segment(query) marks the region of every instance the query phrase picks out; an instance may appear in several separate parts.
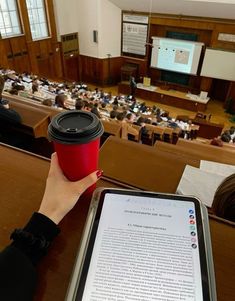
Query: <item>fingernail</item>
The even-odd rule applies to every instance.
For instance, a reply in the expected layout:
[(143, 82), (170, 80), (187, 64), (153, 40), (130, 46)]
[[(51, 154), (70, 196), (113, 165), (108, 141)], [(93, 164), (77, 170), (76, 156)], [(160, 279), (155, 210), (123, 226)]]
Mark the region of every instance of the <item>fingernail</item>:
[(103, 170), (98, 170), (96, 174), (98, 179), (99, 178), (103, 175)]

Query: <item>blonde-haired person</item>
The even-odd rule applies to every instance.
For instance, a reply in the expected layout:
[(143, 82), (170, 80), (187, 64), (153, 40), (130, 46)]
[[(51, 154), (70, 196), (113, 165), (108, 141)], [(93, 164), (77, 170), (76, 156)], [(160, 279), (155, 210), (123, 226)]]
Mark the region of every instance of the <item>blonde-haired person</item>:
[(235, 222), (235, 173), (226, 178), (219, 186), (216, 191), (214, 197), (212, 208), (214, 214), (225, 219)]

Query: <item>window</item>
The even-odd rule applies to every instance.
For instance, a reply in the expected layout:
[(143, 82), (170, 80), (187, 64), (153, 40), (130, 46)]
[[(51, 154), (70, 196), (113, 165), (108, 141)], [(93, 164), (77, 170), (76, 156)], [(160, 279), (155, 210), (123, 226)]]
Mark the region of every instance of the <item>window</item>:
[(33, 40), (45, 38), (49, 36), (47, 21), (47, 19), (45, 9), (45, 4), (44, 0), (26, 0), (27, 7), (30, 25), (31, 32)]
[(18, 9), (17, 5), (16, 0), (0, 0), (0, 32), (2, 37), (5, 37), (18, 35), (22, 33), (21, 31), (21, 27), (18, 13)]

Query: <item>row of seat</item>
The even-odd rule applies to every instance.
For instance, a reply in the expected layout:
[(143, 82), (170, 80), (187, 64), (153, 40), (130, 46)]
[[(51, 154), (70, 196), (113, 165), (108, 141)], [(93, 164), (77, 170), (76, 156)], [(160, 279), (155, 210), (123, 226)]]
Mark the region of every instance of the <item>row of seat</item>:
[[(141, 127), (137, 125), (132, 124), (130, 125), (138, 131), (138, 135), (133, 137), (133, 135), (128, 136), (129, 140), (134, 140), (132, 141), (140, 142), (140, 141), (144, 144), (151, 145), (153, 146), (156, 141), (162, 141), (174, 144), (176, 144), (182, 132), (180, 128), (175, 128), (175, 129), (167, 127), (148, 124), (145, 125), (147, 132), (146, 134), (142, 135)], [(116, 121), (111, 120), (106, 118), (107, 119), (102, 120), (104, 127), (105, 132), (104, 136), (104, 140), (111, 135), (119, 137), (121, 132), (122, 125)], [(190, 130), (182, 134), (184, 135), (185, 133), (189, 135), (191, 139), (195, 139), (197, 136), (198, 126), (191, 126)]]
[(197, 160), (206, 160), (213, 161), (226, 164), (230, 164), (235, 165), (235, 149), (229, 149), (221, 147), (217, 147), (212, 145), (207, 144), (199, 143), (195, 140), (187, 140), (179, 138), (176, 145), (172, 145), (158, 141), (153, 145), (157, 150), (161, 150), (167, 153), (179, 154), (179, 156)]

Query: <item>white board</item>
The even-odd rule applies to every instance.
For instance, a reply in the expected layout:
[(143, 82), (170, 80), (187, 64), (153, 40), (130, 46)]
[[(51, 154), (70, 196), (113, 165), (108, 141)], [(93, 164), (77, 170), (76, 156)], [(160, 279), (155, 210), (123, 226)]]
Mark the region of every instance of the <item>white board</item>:
[(202, 76), (220, 79), (232, 81), (235, 81), (235, 52), (207, 48), (205, 54), (202, 67), (201, 73), (200, 75)]

